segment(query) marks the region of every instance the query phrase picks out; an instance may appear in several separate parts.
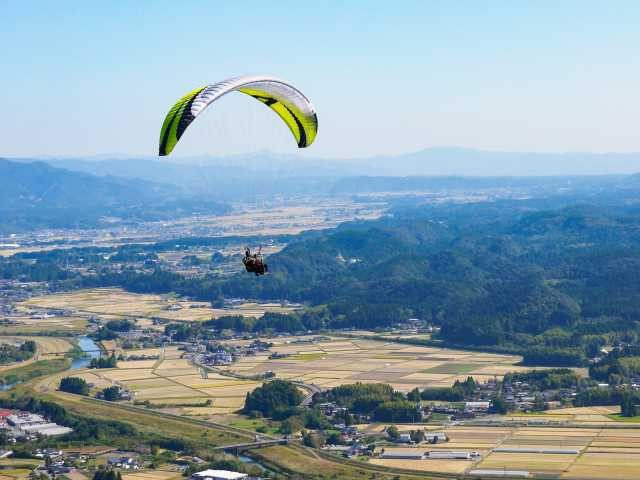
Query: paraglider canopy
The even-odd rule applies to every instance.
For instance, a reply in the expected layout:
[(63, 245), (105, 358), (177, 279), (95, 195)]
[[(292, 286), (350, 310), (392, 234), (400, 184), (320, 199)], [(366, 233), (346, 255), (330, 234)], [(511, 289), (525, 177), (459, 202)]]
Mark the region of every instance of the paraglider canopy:
[(239, 76), (193, 90), (179, 100), (169, 111), (163, 123), (160, 135), (159, 156), (169, 155), (191, 122), (210, 105), (227, 93), (238, 91), (246, 94), (260, 101), (276, 112), (290, 129), (300, 149), (312, 145), (317, 133), (318, 123), (316, 113), (312, 104), (297, 88), (282, 80), (266, 76)]

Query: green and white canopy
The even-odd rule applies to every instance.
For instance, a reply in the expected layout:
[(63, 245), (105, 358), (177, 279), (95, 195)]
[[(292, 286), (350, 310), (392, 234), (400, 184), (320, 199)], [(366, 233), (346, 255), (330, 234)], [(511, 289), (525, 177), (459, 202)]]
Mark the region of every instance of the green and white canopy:
[(179, 100), (169, 111), (163, 123), (160, 135), (159, 156), (169, 155), (187, 128), (195, 118), (211, 104), (229, 92), (238, 91), (249, 95), (265, 104), (278, 114), (290, 129), (299, 147), (304, 148), (312, 144), (317, 134), (318, 124), (316, 113), (312, 104), (298, 89), (284, 81), (275, 78), (264, 76), (239, 76), (193, 90)]

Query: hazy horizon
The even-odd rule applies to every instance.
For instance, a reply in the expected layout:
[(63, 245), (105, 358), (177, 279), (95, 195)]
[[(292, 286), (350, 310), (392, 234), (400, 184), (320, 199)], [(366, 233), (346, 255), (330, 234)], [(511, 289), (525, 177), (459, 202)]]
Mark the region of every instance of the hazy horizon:
[(636, 131), (640, 97), (636, 93), (640, 78), (640, 62), (635, 47), (640, 44), (640, 3), (628, 1), (615, 2), (615, 9), (595, 2), (477, 3), (405, 2), (400, 6), (377, 2), (328, 3), (311, 7), (285, 1), (265, 11), (258, 2), (246, 2), (240, 10), (232, 3), (187, 2), (178, 4), (166, 1), (147, 3), (114, 2), (107, 4), (4, 1), (1, 41), (5, 45), (3, 74), (0, 78), (0, 109), (11, 114), (0, 119), (3, 141), (0, 156), (89, 156), (118, 151), (131, 156), (156, 155), (160, 125), (170, 105), (191, 88), (242, 73), (268, 73), (291, 81), (308, 95), (319, 113), (319, 133), (314, 146), (299, 152), (286, 129), (265, 107), (240, 95), (229, 95), (194, 123), (175, 150), (175, 156), (222, 155), (269, 150), (280, 153), (332, 159), (402, 154), (440, 145), (510, 152), (640, 152), (640, 138)]

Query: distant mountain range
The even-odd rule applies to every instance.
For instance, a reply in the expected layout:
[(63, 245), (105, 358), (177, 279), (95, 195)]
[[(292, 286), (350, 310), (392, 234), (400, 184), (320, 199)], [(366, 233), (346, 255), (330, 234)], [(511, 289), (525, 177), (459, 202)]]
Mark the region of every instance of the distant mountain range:
[(107, 217), (133, 221), (169, 218), (194, 213), (227, 211), (228, 207), (222, 204), (186, 196), (170, 185), (157, 184), (138, 179), (129, 179), (110, 176), (99, 176), (57, 168), (43, 162), (14, 162), (0, 158), (0, 232), (46, 227), (89, 227), (98, 225)]
[(218, 157), (205, 156), (195, 157), (142, 157), (104, 156), (88, 158), (51, 158), (42, 160), (52, 165), (95, 175), (133, 178), (174, 185), (192, 192), (215, 194), (219, 198), (235, 198), (253, 194), (269, 194), (273, 193), (316, 190), (327, 180), (347, 177), (396, 176), (464, 176), (497, 177), (603, 175), (640, 173), (640, 153), (536, 153), (496, 152), (450, 147), (426, 149), (412, 153), (340, 160), (313, 158), (264, 152)]
[[(277, 195), (344, 195), (380, 192), (414, 192), (503, 190), (536, 197), (578, 194), (584, 199), (591, 195), (606, 195), (611, 191), (629, 198), (640, 191), (640, 175), (627, 175), (640, 169), (640, 154), (545, 154), (492, 152), (455, 148), (437, 148), (394, 157), (383, 156), (366, 159), (326, 160), (264, 152), (224, 157), (123, 158), (118, 156), (93, 158), (0, 159), (0, 213), (3, 221), (0, 230), (47, 227), (96, 226), (110, 216), (125, 221), (155, 220), (199, 213), (223, 212), (228, 208), (219, 202), (244, 200)], [(593, 174), (578, 176), (566, 176), (571, 173)]]

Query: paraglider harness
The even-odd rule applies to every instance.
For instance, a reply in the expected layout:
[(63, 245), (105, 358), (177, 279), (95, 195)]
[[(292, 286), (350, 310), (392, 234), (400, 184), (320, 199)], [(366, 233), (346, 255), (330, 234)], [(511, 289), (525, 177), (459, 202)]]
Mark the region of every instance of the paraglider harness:
[(251, 254), (250, 250), (247, 246), (245, 250), (245, 255), (242, 261), (244, 265), (247, 272), (253, 273), (257, 276), (264, 275), (268, 270), (268, 266), (263, 260), (261, 253), (261, 246), (258, 251), (259, 253)]

